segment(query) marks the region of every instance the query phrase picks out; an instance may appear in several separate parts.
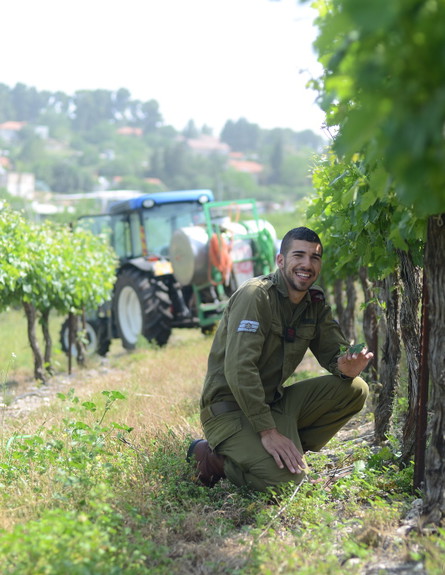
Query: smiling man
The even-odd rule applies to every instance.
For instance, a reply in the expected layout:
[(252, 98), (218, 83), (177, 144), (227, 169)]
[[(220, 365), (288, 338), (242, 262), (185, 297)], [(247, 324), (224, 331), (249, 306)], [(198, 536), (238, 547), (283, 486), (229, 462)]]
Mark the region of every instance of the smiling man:
[[(244, 283), (231, 298), (215, 335), (208, 362), (208, 369), (201, 398), (201, 420), (206, 438), (195, 440), (189, 447), (187, 458), (196, 464), (197, 481), (211, 487), (221, 478), (227, 477), (236, 485), (262, 491), (290, 482), (299, 483), (305, 476), (305, 451), (319, 451), (352, 416), (362, 409), (368, 393), (367, 384), (358, 376), (374, 355), (365, 348), (360, 353), (342, 354), (341, 348), (349, 345), (324, 298), (323, 291), (314, 285), (321, 271), (323, 249), (318, 234), (304, 226), (289, 231), (283, 239), (277, 259), (277, 270), (272, 274), (255, 278)], [(309, 348), (318, 361), (331, 374), (301, 381), (289, 386), (283, 386), (300, 363)]]

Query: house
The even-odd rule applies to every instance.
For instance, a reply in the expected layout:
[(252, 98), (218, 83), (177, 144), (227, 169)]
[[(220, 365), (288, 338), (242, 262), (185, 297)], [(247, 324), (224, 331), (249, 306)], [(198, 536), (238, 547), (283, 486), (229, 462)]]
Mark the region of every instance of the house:
[(18, 136), (18, 134), (21, 130), (26, 124), (26, 122), (11, 121), (7, 121), (7, 122), (0, 124), (0, 139), (8, 143), (12, 142), (16, 140)]
[(143, 135), (143, 131), (141, 128), (128, 126), (125, 126), (118, 129), (117, 130), (117, 134), (122, 135), (131, 136), (135, 136), (139, 137)]
[(254, 161), (248, 160), (230, 158), (228, 161), (228, 165), (235, 170), (241, 172), (248, 173), (252, 175), (258, 176), (260, 174), (264, 171), (264, 167), (259, 163)]
[(8, 193), (14, 196), (25, 198), (33, 198), (35, 190), (35, 177), (33, 173), (4, 172), (4, 173), (0, 172), (0, 187), (6, 188)]
[(253, 179), (257, 182), (259, 181), (264, 171), (264, 166), (256, 161), (251, 160), (247, 160), (237, 156), (231, 154), (228, 163), (228, 167), (238, 172), (250, 174)]
[(225, 143), (220, 141), (220, 140), (209, 135), (202, 135), (197, 139), (187, 139), (186, 142), (187, 146), (191, 149), (191, 151), (197, 154), (204, 155), (210, 155), (215, 153), (224, 155), (228, 155), (230, 151), (230, 147)]

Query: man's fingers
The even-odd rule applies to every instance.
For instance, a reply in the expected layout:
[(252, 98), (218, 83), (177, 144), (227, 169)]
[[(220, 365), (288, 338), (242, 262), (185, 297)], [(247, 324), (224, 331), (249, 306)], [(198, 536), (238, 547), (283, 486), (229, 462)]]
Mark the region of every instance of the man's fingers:
[(278, 432), (277, 430), (264, 432), (263, 431), (261, 440), (265, 449), (274, 459), (279, 469), (282, 469), (286, 466), (291, 473), (301, 473), (306, 467), (305, 461), (303, 456), (291, 440)]
[(292, 453), (290, 454), (285, 452), (282, 457), (285, 464), (291, 473), (301, 473), (306, 467), (306, 463), (301, 455), (297, 450), (297, 453)]
[(277, 465), (280, 469), (283, 469), (284, 467), (283, 461), (278, 453), (279, 452), (276, 452), (272, 454)]

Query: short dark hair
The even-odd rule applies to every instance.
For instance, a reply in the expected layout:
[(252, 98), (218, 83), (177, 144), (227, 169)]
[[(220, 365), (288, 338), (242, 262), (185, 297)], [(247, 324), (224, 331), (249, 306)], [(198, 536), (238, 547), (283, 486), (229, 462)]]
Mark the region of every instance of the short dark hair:
[(287, 232), (283, 238), (280, 248), (280, 254), (286, 255), (290, 248), (290, 245), (293, 240), (301, 240), (313, 243), (321, 244), (320, 245), (323, 253), (323, 248), (322, 243), (318, 235), (312, 230), (306, 227), (302, 226), (300, 227), (294, 228)]

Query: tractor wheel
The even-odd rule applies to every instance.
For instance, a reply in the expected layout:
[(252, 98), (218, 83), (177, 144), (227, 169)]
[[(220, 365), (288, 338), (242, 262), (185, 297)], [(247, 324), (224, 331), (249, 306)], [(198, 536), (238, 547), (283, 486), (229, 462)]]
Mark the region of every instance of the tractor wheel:
[(150, 342), (155, 342), (161, 346), (165, 345), (170, 337), (172, 316), (170, 299), (167, 286), (160, 281), (150, 277), (136, 269), (126, 269), (118, 276), (115, 286), (113, 302), (113, 311), (119, 337), (121, 338), (123, 347), (130, 350), (136, 347), (138, 338), (141, 334)]
[[(85, 353), (89, 355), (96, 353), (101, 356), (105, 356), (108, 352), (110, 347), (110, 341), (105, 334), (106, 330), (103, 329), (102, 320), (99, 319), (95, 320), (88, 320), (85, 322), (86, 340)], [(69, 344), (69, 319), (67, 318), (63, 323), (60, 332), (60, 342), (62, 351), (68, 354)], [(75, 344), (73, 343), (71, 351), (71, 356), (76, 357), (77, 355), (77, 349)], [(78, 331), (82, 331), (82, 322), (79, 317), (78, 324)]]

